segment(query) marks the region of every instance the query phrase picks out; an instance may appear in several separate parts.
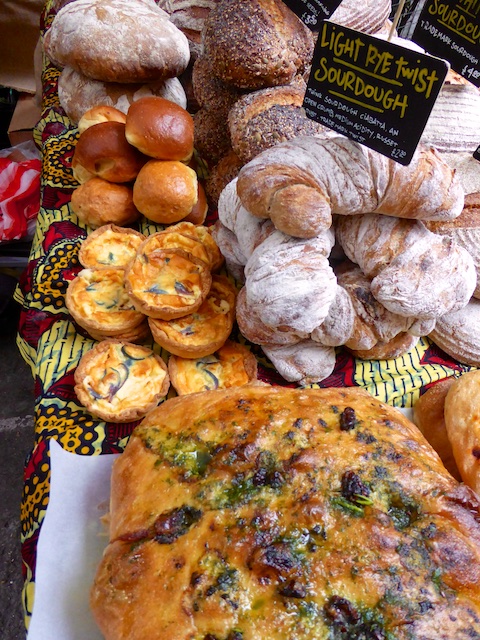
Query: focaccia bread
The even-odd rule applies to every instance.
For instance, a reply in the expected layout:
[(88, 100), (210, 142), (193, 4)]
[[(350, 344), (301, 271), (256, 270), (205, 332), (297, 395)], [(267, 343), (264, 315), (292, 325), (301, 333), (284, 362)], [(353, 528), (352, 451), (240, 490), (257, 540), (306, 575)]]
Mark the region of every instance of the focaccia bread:
[(109, 543), (97, 572), (91, 594), (92, 612), (106, 640), (292, 639), (371, 638), (466, 640), (480, 634), (480, 504), (473, 492), (452, 478), (416, 427), (394, 408), (384, 405), (362, 390), (337, 388), (308, 390), (247, 386), (242, 388), (208, 392), (172, 399), (150, 413), (132, 435), (123, 455), (113, 464)]

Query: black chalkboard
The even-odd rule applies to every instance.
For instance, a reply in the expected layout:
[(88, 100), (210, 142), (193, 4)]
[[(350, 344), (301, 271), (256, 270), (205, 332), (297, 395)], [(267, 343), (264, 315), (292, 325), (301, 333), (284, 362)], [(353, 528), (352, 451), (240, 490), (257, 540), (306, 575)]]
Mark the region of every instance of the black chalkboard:
[(479, 146), (474, 153), (474, 158), (479, 161), (480, 161), (480, 146)]
[(308, 117), (405, 165), (410, 163), (449, 68), (446, 61), (340, 26), (324, 20), (320, 28), (303, 106)]
[(341, 3), (342, 0), (284, 0), (284, 2), (309, 28), (316, 31), (318, 28), (320, 21), (330, 17)]
[(447, 59), (450, 63), (453, 69), (470, 81), (476, 86), (480, 88), (480, 0), (427, 0), (422, 10), (411, 39), (432, 54)]

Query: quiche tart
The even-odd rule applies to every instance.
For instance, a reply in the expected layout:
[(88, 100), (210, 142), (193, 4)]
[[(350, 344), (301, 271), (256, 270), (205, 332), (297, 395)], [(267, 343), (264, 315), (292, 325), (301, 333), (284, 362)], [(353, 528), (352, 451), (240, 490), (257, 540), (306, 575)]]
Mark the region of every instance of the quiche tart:
[(136, 308), (144, 314), (154, 318), (169, 319), (181, 317), (197, 310), (205, 299), (210, 289), (212, 278), (208, 266), (202, 261), (181, 249), (156, 249), (150, 252), (143, 251), (144, 243), (142, 243), (135, 258), (128, 267), (125, 274), (126, 289)]
[(124, 341), (107, 339), (97, 344), (82, 356), (74, 375), (75, 383), (74, 389), (78, 399), (91, 413), (109, 422), (129, 422), (141, 418), (150, 410), (156, 407), (161, 399), (165, 397), (170, 385), (167, 367), (162, 358), (146, 347), (133, 344)]
[(227, 277), (213, 274), (211, 288), (206, 298), (197, 311), (177, 319), (165, 320), (149, 318), (149, 323), (155, 342), (173, 354), (185, 358), (200, 358), (213, 353), (223, 345), (231, 333), (235, 317), (236, 288)]
[(87, 331), (100, 332), (104, 335), (114, 336), (132, 330), (144, 321), (144, 314), (137, 310), (129, 297), (124, 285), (124, 268), (88, 268), (79, 272), (76, 278), (69, 283), (66, 295), (66, 305), (74, 320)]
[(295, 389), (249, 386), (172, 398), (150, 412), (133, 433), (123, 454), (113, 463), (109, 544), (99, 565), (91, 592), (91, 610), (106, 640), (344, 640), (469, 640), (480, 635), (480, 503), (474, 492), (451, 477), (418, 429), (399, 412), (359, 389)]
[(246, 346), (228, 340), (217, 351), (204, 357), (194, 359), (171, 356), (168, 362), (168, 366), (172, 384), (179, 395), (183, 395), (203, 391), (228, 388), (234, 386), (243, 386), (257, 379), (257, 361), (255, 357)]
[(108, 224), (100, 227), (88, 235), (80, 247), (78, 258), (83, 267), (87, 268), (110, 267), (126, 267), (135, 256), (138, 248), (145, 238), (143, 234), (133, 229), (121, 227), (113, 224)]

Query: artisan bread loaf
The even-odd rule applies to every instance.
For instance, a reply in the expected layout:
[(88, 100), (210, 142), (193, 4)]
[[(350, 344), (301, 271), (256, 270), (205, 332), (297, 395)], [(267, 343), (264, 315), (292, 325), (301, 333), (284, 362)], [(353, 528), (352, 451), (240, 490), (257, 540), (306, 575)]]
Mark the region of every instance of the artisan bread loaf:
[[(303, 638), (443, 638), (465, 640), (480, 632), (480, 502), (473, 492), (453, 479), (445, 470), (439, 458), (414, 425), (396, 409), (383, 404), (361, 389), (292, 389), (249, 385), (234, 389), (212, 391), (169, 399), (149, 414), (131, 435), (124, 453), (113, 463), (109, 542), (97, 570), (91, 593), (92, 612), (106, 640), (170, 640), (174, 638)], [(305, 610), (316, 613), (311, 625), (307, 621)]]
[(146, 84), (132, 83), (106, 82), (92, 79), (67, 66), (61, 72), (58, 82), (58, 92), (60, 104), (72, 122), (77, 123), (88, 110), (101, 105), (114, 107), (126, 115), (131, 104), (140, 98), (148, 96), (157, 96), (162, 97), (186, 108), (187, 100), (185, 92), (178, 78), (170, 78), (163, 81), (153, 82)]
[(186, 37), (169, 19), (169, 15), (153, 3), (139, 0), (77, 0), (62, 8), (56, 15), (44, 38), (44, 51), (51, 61), (59, 67), (69, 66), (91, 78), (105, 82), (132, 83), (156, 82), (178, 76), (186, 69), (190, 58), (189, 45)]
[(262, 345), (262, 350), (272, 363), (276, 369), (285, 380), (303, 385), (315, 384), (327, 378), (334, 370), (336, 359), (335, 349), (320, 344), (308, 339), (293, 345)]
[(239, 174), (237, 188), (240, 199), (249, 212), (261, 218), (271, 218), (277, 228), (293, 236), (311, 237), (332, 224), (332, 213), (348, 216), (362, 213), (373, 212), (410, 219), (448, 220), (456, 217), (462, 212), (464, 197), (463, 191), (453, 172), (434, 150), (419, 146), (411, 163), (405, 167), (382, 155), (348, 139), (338, 137), (327, 140), (308, 137), (300, 137), (280, 144), (263, 152), (242, 168)]
[(433, 342), (446, 352), (449, 355), (461, 363), (478, 367), (480, 367), (480, 300), (472, 298), (470, 302), (462, 309), (448, 313), (437, 320), (435, 327), (429, 335)]
[(281, 0), (252, 0), (248, 2), (241, 0), (231, 0), (218, 3), (211, 11), (206, 21), (203, 36), (203, 55), (209, 59), (217, 77), (224, 82), (243, 89), (256, 89), (272, 86), (289, 84), (298, 73), (302, 73), (310, 62), (313, 51), (313, 37), (310, 31), (290, 9)]
[(392, 10), (392, 4), (390, 0), (343, 0), (337, 8), (329, 18), (332, 22), (369, 34), (376, 34), (382, 31), (389, 16)]
[(202, 48), (202, 31), (204, 27), (204, 23), (212, 8), (216, 5), (219, 0), (159, 0), (158, 6), (164, 10), (170, 15), (170, 19), (185, 35), (189, 42), (191, 56), (194, 60), (201, 54)]

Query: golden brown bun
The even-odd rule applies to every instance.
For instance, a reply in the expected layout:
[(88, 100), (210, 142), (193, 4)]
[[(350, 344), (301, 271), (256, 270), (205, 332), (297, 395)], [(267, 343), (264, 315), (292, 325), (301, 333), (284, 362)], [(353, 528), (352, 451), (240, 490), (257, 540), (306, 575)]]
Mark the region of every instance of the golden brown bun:
[(472, 489), (480, 496), (480, 371), (476, 370), (465, 373), (453, 382), (446, 396), (444, 413), (446, 429), (452, 448), (453, 454), (463, 482)]
[(139, 218), (140, 214), (133, 202), (133, 189), (128, 185), (111, 182), (94, 176), (82, 184), (72, 192), (71, 203), (71, 208), (81, 221), (94, 229), (112, 222), (119, 226), (130, 224)]
[(190, 222), (195, 225), (202, 225), (205, 221), (208, 211), (208, 204), (206, 195), (205, 190), (201, 183), (197, 179), (197, 201), (188, 215), (183, 218), (183, 221)]
[(124, 341), (107, 339), (97, 344), (83, 355), (75, 372), (75, 392), (79, 400), (90, 412), (106, 421), (120, 423), (133, 421), (143, 417), (148, 411), (156, 407), (161, 399), (167, 395), (170, 384), (167, 367), (162, 358), (146, 347), (133, 344)]
[(162, 160), (176, 160), (184, 162), (188, 162), (193, 154), (194, 128), (192, 116), (184, 109), (175, 103), (160, 97), (150, 96), (139, 99), (130, 106), (127, 113), (126, 128), (126, 139), (143, 153), (151, 157)]
[(235, 309), (236, 287), (224, 276), (214, 275), (209, 293), (200, 307), (192, 314), (168, 321), (150, 318), (149, 323), (155, 342), (172, 354), (185, 358), (195, 359), (204, 357), (213, 353), (223, 346), (231, 332), (235, 316)]
[(449, 390), (454, 382), (454, 378), (450, 377), (442, 380), (438, 382), (427, 390), (416, 402), (413, 407), (413, 420), (422, 433), (439, 455), (446, 468), (457, 480), (461, 481), (461, 476), (454, 458), (451, 444), (446, 430), (444, 410), (445, 404), (445, 399)]
[(109, 267), (121, 267), (125, 268), (134, 257), (139, 246), (145, 240), (145, 236), (141, 233), (135, 230), (128, 228), (120, 227), (113, 224), (108, 224), (100, 227), (88, 235), (81, 245), (78, 256), (79, 262), (86, 268)]
[(81, 135), (88, 127), (104, 122), (112, 122), (110, 121), (119, 122), (125, 124), (126, 120), (126, 114), (114, 107), (105, 105), (99, 105), (93, 107), (83, 114), (78, 122), (78, 128)]
[(111, 121), (97, 124), (86, 129), (80, 136), (77, 142), (72, 161), (72, 167), (75, 178), (81, 183), (95, 176), (116, 183), (129, 182), (134, 180), (147, 159), (139, 150), (129, 144), (125, 136), (125, 124)]
[(198, 199), (197, 175), (194, 170), (183, 163), (178, 161), (150, 160), (143, 166), (138, 175), (133, 188), (133, 198), (135, 206), (149, 219), (157, 223), (168, 224), (174, 223), (189, 215)]
[(148, 242), (148, 238), (138, 249), (136, 258), (132, 261), (126, 271), (125, 276), (126, 289), (136, 308), (147, 316), (167, 320), (184, 316), (198, 309), (206, 297), (210, 289), (212, 279), (209, 268), (203, 261), (180, 249), (155, 249), (150, 253), (145, 252), (144, 248)]

